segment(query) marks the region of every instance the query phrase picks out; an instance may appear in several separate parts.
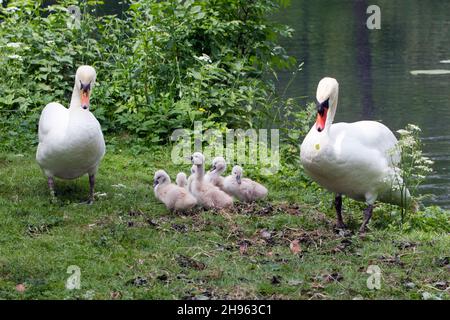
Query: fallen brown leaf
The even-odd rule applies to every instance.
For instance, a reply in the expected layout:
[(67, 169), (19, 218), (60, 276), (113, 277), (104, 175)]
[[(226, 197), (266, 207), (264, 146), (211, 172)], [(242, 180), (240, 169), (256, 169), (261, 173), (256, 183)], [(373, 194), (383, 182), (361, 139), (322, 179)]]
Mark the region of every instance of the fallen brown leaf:
[(17, 284), (15, 288), (17, 292), (22, 293), (24, 293), (26, 290), (26, 286), (23, 284)]
[(239, 250), (241, 255), (245, 255), (247, 252), (248, 246), (246, 242), (244, 242), (240, 244), (240, 246)]
[(204, 263), (200, 262), (188, 257), (181, 255), (179, 256), (178, 256), (176, 260), (181, 267), (188, 268), (192, 268), (198, 270), (203, 270), (207, 267), (206, 266)]
[(297, 254), (301, 252), (301, 248), (299, 242), (300, 241), (296, 239), (296, 240), (291, 241), (290, 245), (290, 249), (293, 254)]

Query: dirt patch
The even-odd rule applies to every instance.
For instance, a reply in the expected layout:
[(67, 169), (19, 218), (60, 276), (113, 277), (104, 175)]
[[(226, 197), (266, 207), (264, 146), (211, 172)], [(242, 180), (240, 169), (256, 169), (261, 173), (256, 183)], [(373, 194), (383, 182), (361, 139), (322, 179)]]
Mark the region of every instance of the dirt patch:
[(0, 156), (0, 167), (6, 167), (13, 162), (12, 161), (12, 160), (9, 159), (5, 157)]
[(300, 205), (296, 204), (278, 203), (280, 204), (266, 203), (259, 203), (255, 202), (251, 203), (236, 202), (233, 207), (234, 208), (229, 209), (229, 213), (263, 216), (270, 216), (285, 213), (293, 215), (301, 215), (301, 209)]
[(404, 267), (405, 264), (401, 260), (399, 255), (395, 254), (394, 256), (387, 256), (381, 255), (383, 256), (378, 257), (378, 260), (386, 264), (395, 265), (400, 267)]
[(416, 249), (416, 248), (418, 244), (414, 242), (402, 241), (393, 241), (392, 244), (400, 250), (405, 250), (409, 249), (413, 250)]
[(48, 222), (36, 223), (31, 223), (26, 226), (26, 234), (31, 237), (36, 237), (40, 235), (49, 233), (53, 228), (61, 224), (62, 224), (63, 220), (62, 218), (55, 218)]
[(449, 265), (450, 257), (438, 257), (440, 258), (435, 258), (435, 264), (440, 267), (444, 267)]
[(130, 285), (138, 287), (146, 286), (148, 284), (148, 280), (147, 278), (138, 276), (138, 277), (135, 278), (128, 281), (127, 284)]
[(179, 255), (176, 259), (177, 262), (181, 267), (186, 268), (191, 268), (197, 270), (203, 270), (206, 268), (206, 264), (203, 263), (183, 255)]

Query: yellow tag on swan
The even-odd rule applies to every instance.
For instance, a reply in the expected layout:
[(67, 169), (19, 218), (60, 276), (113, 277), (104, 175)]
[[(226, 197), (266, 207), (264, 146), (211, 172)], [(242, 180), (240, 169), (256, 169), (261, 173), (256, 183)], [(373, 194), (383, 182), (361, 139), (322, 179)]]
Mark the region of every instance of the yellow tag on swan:
[(320, 150), (320, 144), (316, 143), (318, 144), (315, 144), (315, 148), (316, 150)]

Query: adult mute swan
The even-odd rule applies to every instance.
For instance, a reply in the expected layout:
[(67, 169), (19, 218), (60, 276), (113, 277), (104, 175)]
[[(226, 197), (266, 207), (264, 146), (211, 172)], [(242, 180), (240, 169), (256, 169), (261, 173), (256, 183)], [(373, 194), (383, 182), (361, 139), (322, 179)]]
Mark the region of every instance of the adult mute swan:
[(100, 162), (105, 152), (105, 144), (100, 124), (89, 109), (90, 103), (90, 95), (96, 79), (96, 73), (94, 68), (90, 66), (80, 66), (77, 71), (70, 105), (68, 109), (58, 103), (53, 102), (48, 104), (41, 113), (39, 124), (39, 143), (36, 155), (36, 159), (47, 178), (52, 200), (55, 200), (54, 181), (55, 176), (62, 179), (75, 179), (85, 174), (89, 174), (90, 194), (88, 203), (92, 203), (94, 199), (95, 176)]
[[(375, 121), (360, 121), (352, 123), (333, 123), (336, 111), (338, 99), (338, 83), (335, 79), (326, 77), (319, 82), (316, 95), (318, 112), (316, 122), (310, 130), (302, 143), (300, 153), (301, 161), (306, 172), (311, 178), (330, 191), (336, 193), (335, 202), (337, 217), (337, 228), (345, 228), (342, 218), (342, 194), (359, 201), (365, 201), (368, 206), (364, 212), (364, 219), (359, 231), (363, 234), (372, 215), (373, 207), (376, 200), (394, 204), (401, 204), (401, 193), (397, 187), (401, 180), (399, 176), (397, 167), (400, 157), (392, 151), (398, 142), (393, 133), (384, 125)], [(406, 189), (407, 197), (409, 193)]]

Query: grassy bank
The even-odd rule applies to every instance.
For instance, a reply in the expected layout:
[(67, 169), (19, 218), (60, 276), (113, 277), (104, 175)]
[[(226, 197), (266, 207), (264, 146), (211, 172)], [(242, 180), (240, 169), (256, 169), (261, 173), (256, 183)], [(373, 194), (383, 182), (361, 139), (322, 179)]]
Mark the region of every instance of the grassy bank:
[[(331, 205), (331, 195), (311, 185), (306, 186), (294, 178), (280, 184), (281, 174), (264, 180), (270, 191), (269, 200), (253, 205), (237, 205), (233, 210), (218, 212), (200, 210), (188, 216), (171, 214), (154, 197), (150, 186), (154, 169), (165, 168), (173, 177), (180, 169), (188, 172), (189, 166), (173, 166), (168, 147), (153, 149), (139, 155), (132, 154), (128, 148), (110, 148), (102, 164), (98, 177), (96, 203), (91, 206), (80, 204), (88, 195), (87, 177), (70, 182), (57, 181), (58, 204), (50, 204), (46, 182), (34, 160), (34, 153), (0, 153), (0, 298), (115, 299), (195, 298), (200, 299), (231, 298), (346, 299), (361, 298), (368, 299), (437, 298), (448, 299), (448, 251), (450, 240), (446, 231), (395, 230), (383, 227), (383, 212), (376, 211), (368, 236), (362, 239), (354, 234), (363, 217), (357, 204), (346, 200), (345, 219), (353, 233), (337, 234), (333, 231), (334, 214)], [(365, 272), (370, 264), (381, 267), (381, 290), (369, 290), (365, 284), (369, 275)], [(70, 264), (81, 268), (81, 290), (66, 290), (65, 286)]]

